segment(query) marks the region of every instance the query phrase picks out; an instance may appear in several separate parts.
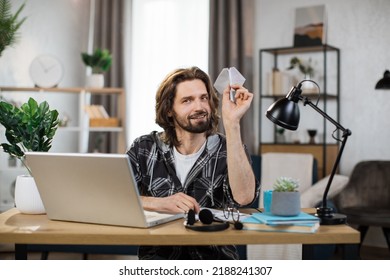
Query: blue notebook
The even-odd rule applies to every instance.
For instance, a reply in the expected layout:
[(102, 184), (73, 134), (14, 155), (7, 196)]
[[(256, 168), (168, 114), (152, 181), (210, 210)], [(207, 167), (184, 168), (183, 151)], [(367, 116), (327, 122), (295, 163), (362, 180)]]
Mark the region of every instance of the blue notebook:
[(264, 213), (253, 213), (252, 216), (254, 218), (265, 224), (270, 225), (286, 225), (291, 224), (289, 225), (308, 223), (319, 223), (320, 219), (317, 217), (313, 215), (305, 213), (306, 212), (301, 212), (301, 213), (295, 216), (280, 216)]
[(255, 216), (252, 215), (242, 220), (243, 226), (243, 230), (253, 230), (271, 232), (280, 232), (303, 233), (314, 233), (318, 230), (319, 226), (319, 222), (311, 222), (291, 224), (272, 225), (264, 224), (259, 220), (253, 217)]

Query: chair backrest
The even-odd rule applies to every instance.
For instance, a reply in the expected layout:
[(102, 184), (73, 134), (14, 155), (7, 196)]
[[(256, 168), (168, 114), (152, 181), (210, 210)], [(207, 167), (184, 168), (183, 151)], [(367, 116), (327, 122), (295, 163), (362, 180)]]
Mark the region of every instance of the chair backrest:
[(356, 206), (361, 207), (383, 208), (390, 209), (390, 161), (382, 161), (376, 160), (374, 161), (363, 161), (356, 164), (353, 170), (348, 183), (345, 187), (334, 199), (336, 206), (342, 211), (343, 208)]
[[(277, 178), (282, 177), (290, 177), (298, 180), (300, 184), (299, 191), (303, 192), (307, 189), (312, 186), (314, 158), (312, 154), (292, 153), (263, 153), (261, 161), (261, 180), (262, 192), (266, 190), (272, 189), (272, 187)], [(263, 208), (263, 202), (261, 198), (259, 201), (259, 206)]]
[[(255, 154), (251, 156), (253, 169), (256, 177), (260, 182), (262, 187), (262, 191), (259, 198), (250, 207), (263, 207), (262, 196), (264, 190), (272, 188), (273, 183), (277, 178), (282, 176), (287, 177), (291, 177), (299, 180), (302, 189), (307, 189), (318, 180), (317, 163), (312, 154), (284, 153), (265, 153), (260, 156)], [(271, 244), (266, 245), (247, 245), (247, 259), (302, 259), (302, 246), (299, 244), (281, 244), (277, 245)]]

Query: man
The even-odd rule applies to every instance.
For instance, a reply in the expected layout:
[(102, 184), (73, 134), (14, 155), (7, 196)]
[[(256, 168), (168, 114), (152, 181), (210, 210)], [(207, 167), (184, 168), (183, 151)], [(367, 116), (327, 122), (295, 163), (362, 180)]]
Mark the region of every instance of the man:
[[(222, 116), (226, 137), (216, 133), (219, 119), (218, 112), (218, 105), (219, 101), (208, 75), (196, 67), (183, 69), (178, 69), (167, 76), (158, 89), (156, 96), (156, 123), (163, 128), (163, 132), (153, 132), (135, 140), (128, 152), (140, 192), (143, 206), (145, 210), (175, 213), (186, 213), (191, 209), (199, 213), (200, 207), (219, 208), (224, 208), (228, 205), (239, 207), (247, 205), (254, 201), (259, 192), (259, 185), (254, 176), (246, 149), (241, 140), (240, 129), (240, 120), (249, 107), (254, 95), (242, 86), (234, 85), (236, 103), (229, 100), (230, 87), (225, 88), (222, 98)], [(140, 246), (139, 253), (139, 259), (237, 259), (238, 255), (235, 246)]]

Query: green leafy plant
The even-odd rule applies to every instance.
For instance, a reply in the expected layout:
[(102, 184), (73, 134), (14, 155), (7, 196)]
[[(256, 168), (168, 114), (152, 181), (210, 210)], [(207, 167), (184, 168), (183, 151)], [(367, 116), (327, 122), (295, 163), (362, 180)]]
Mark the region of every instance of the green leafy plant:
[(285, 129), (283, 128), (277, 128), (276, 131), (278, 134), (283, 134), (285, 131)]
[(101, 73), (108, 71), (112, 63), (112, 57), (110, 53), (107, 49), (96, 48), (93, 54), (91, 55), (87, 53), (83, 53), (81, 54), (82, 60), (86, 66), (90, 66), (92, 69), (92, 73), (96, 74)]
[(58, 127), (59, 123), (58, 113), (57, 110), (50, 110), (48, 103), (45, 101), (39, 104), (32, 98), (29, 98), (28, 102), (21, 105), (20, 108), (10, 103), (3, 101), (0, 102), (0, 122), (5, 128), (5, 135), (8, 142), (0, 144), (4, 151), (11, 156), (18, 158), (27, 169), (30, 174), (32, 173), (25, 161), (25, 151), (37, 151), (46, 152), (50, 150), (53, 138)]
[(303, 62), (302, 60), (297, 57), (293, 57), (290, 61), (290, 66), (287, 68), (288, 70), (293, 69), (297, 67), (300, 71), (302, 73), (305, 75), (313, 76), (314, 72), (314, 68), (311, 65), (311, 57), (307, 63)]
[(299, 184), (300, 183), (296, 180), (292, 178), (286, 177), (281, 177), (277, 179), (273, 186), (273, 190), (276, 192), (298, 192)]
[(19, 38), (18, 33), (19, 28), (23, 24), (27, 17), (25, 17), (19, 20), (18, 18), (25, 5), (25, 2), (21, 5), (15, 14), (11, 14), (11, 4), (9, 0), (0, 0), (0, 56), (7, 46), (12, 46), (16, 43)]

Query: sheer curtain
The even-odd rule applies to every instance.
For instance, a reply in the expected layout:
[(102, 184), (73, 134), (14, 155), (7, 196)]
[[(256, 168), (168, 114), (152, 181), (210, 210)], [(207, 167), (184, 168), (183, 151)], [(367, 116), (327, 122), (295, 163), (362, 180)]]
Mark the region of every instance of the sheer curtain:
[(160, 127), (155, 124), (155, 93), (160, 83), (167, 74), (176, 68), (194, 66), (198, 66), (208, 73), (208, 45), (209, 7), (209, 0), (132, 0), (132, 19), (130, 24), (132, 28), (126, 33), (128, 38), (127, 43), (132, 46), (125, 49), (132, 54), (127, 60), (126, 67), (130, 64), (131, 72), (126, 72), (126, 89), (128, 93), (127, 104), (129, 139), (131, 143), (138, 136), (149, 133), (153, 130), (161, 131)]
[[(241, 72), (246, 79), (244, 86), (253, 92), (253, 65), (254, 11), (255, 5), (254, 0), (211, 0), (210, 4), (209, 55), (209, 74), (214, 81), (223, 68), (235, 66)], [(257, 144), (255, 143), (254, 122), (254, 107), (256, 103), (252, 102), (252, 106), (243, 118), (241, 122), (241, 130), (243, 138), (243, 142), (247, 145), (250, 153), (257, 153)]]

